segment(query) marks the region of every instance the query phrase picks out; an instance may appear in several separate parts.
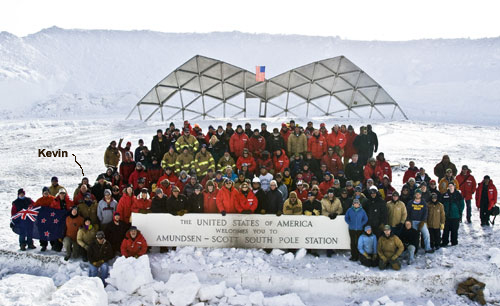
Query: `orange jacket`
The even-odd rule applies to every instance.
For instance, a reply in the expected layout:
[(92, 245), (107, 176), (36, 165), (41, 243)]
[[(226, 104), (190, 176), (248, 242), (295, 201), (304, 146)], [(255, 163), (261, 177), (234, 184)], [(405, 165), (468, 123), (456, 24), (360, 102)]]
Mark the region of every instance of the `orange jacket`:
[(33, 206), (36, 207), (41, 206), (50, 207), (55, 198), (55, 197), (49, 194), (47, 197), (43, 197), (43, 195), (41, 198), (37, 199)]
[(242, 156), (244, 148), (248, 148), (248, 144), (249, 140), (248, 136), (243, 132), (239, 134), (235, 132), (231, 137), (229, 142), (230, 150), (237, 157), (238, 157)]
[(327, 152), (327, 141), (326, 141), (324, 136), (320, 135), (316, 138), (314, 135), (309, 138), (308, 143), (308, 151), (312, 152), (312, 154), (313, 158), (317, 159), (321, 159), (323, 155), (323, 154)]
[(77, 239), (77, 233), (80, 227), (82, 227), (84, 222), (84, 218), (78, 215), (74, 218), (70, 217), (72, 216), (67, 216), (66, 219), (66, 234), (65, 236), (69, 237), (74, 241), (78, 240)]
[[(61, 201), (59, 196), (58, 196), (56, 197), (55, 197), (50, 206), (51, 208), (58, 209), (62, 209), (60, 203)], [(66, 206), (66, 210), (71, 210), (73, 206), (73, 200), (72, 202), (67, 194), (65, 197)]]
[(129, 232), (126, 233), (125, 238), (122, 242), (120, 250), (121, 250), (121, 254), (126, 257), (138, 257), (144, 255), (147, 251), (147, 243), (144, 237), (140, 232), (141, 231), (137, 231), (137, 235), (135, 239), (132, 239)]
[(126, 223), (130, 223), (130, 219), (132, 211), (133, 202), (134, 202), (136, 198), (135, 195), (129, 196), (127, 193), (123, 194), (118, 203), (116, 210), (120, 215), (120, 219)]
[(216, 198), (216, 202), (219, 212), (225, 211), (227, 213), (237, 213), (236, 206), (239, 201), (239, 193), (234, 186), (232, 186), (230, 191), (226, 186), (223, 186), (219, 191)]
[(258, 200), (255, 195), (252, 191), (249, 191), (246, 197), (242, 192), (239, 192), (239, 201), (237, 202), (236, 209), (240, 214), (242, 211), (249, 210), (253, 213), (257, 207), (258, 203)]

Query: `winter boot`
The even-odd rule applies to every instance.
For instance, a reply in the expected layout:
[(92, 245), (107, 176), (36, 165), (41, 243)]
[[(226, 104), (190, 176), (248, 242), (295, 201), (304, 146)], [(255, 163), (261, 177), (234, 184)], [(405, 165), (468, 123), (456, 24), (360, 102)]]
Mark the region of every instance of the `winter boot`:
[(65, 261), (68, 261), (70, 257), (70, 255), (66, 255), (64, 258)]
[(30, 245), (28, 245), (28, 249), (36, 249), (36, 247), (32, 244)]
[(41, 252), (45, 252), (47, 250), (47, 246), (42, 246), (41, 248)]
[(22, 251), (26, 251), (26, 245), (22, 244), (20, 246), (20, 250)]

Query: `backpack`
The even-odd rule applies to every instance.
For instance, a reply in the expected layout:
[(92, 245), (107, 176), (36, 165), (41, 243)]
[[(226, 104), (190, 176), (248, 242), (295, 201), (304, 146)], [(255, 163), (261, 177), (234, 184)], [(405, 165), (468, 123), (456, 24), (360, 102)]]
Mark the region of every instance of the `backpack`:
[(499, 215), (500, 211), (500, 207), (495, 205), (489, 212), (490, 214), (490, 216), (494, 216), (492, 221), (490, 221), (493, 226), (495, 223), (496, 216)]

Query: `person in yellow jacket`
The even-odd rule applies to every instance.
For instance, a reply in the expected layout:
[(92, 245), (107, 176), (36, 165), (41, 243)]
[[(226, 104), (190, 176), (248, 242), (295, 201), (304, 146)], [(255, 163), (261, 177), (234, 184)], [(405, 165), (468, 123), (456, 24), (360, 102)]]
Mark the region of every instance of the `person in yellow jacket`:
[(388, 201), (387, 203), (388, 219), (388, 223), (391, 227), (392, 232), (396, 235), (400, 235), (399, 234), (403, 228), (405, 222), (407, 218), (407, 211), (405, 203), (399, 200), (399, 194), (396, 190), (392, 194), (392, 200)]
[(181, 173), (179, 172), (184, 171), (189, 172), (193, 166), (194, 162), (193, 155), (189, 152), (189, 148), (188, 147), (184, 147), (182, 153), (177, 157), (175, 166), (176, 172), (177, 173)]
[(207, 151), (207, 149), (206, 144), (202, 144), (201, 150), (196, 155), (194, 161), (194, 165), (196, 168), (197, 175), (200, 182), (207, 174), (208, 170), (209, 169), (215, 169), (215, 162), (213, 157), (211, 153)]
[(333, 188), (329, 188), (331, 189), (328, 189), (327, 193), (321, 200), (322, 211), (322, 215), (327, 216), (331, 219), (335, 219), (337, 216), (342, 214), (343, 210), (341, 202), (338, 198), (335, 197), (335, 191)]
[(90, 218), (86, 218), (85, 217), (83, 226), (78, 230), (77, 235), (77, 244), (81, 247), (80, 252), (81, 250), (82, 257), (84, 262), (88, 261), (87, 252), (88, 250), (90, 245), (95, 241), (96, 237), (97, 229), (96, 225), (92, 224)]
[(235, 170), (236, 172), (236, 165), (235, 161), (231, 156), (229, 152), (229, 151), (225, 150), (224, 155), (219, 159), (218, 164), (217, 170), (222, 170), (226, 169), (227, 166), (231, 166), (234, 172)]
[(438, 201), (438, 197), (437, 193), (431, 193), (431, 200), (428, 204), (428, 214), (427, 225), (429, 230), (430, 236), (430, 246), (436, 250), (440, 248), (441, 242), (441, 232), (444, 228), (446, 216), (445, 213), (444, 205)]
[(186, 148), (187, 147), (190, 153), (193, 154), (198, 150), (199, 143), (195, 136), (191, 135), (190, 132), (189, 128), (185, 128), (184, 130), (184, 134), (176, 140), (175, 147), (177, 152), (182, 152), (184, 148)]
[(173, 146), (171, 146), (168, 152), (164, 154), (164, 155), (161, 161), (161, 166), (164, 170), (167, 167), (175, 168), (175, 164), (178, 156), (179, 154), (175, 152)]
[(287, 143), (288, 155), (292, 157), (295, 153), (300, 154), (304, 155), (307, 151), (307, 138), (305, 134), (301, 132), (299, 126), (296, 125), (293, 133), (289, 135)]
[(283, 214), (286, 215), (302, 215), (302, 203), (300, 199), (298, 199), (296, 192), (292, 191), (290, 194), (288, 199), (284, 202), (283, 209)]
[(439, 179), (438, 188), (441, 194), (445, 193), (448, 189), (448, 185), (453, 182), (456, 187), (457, 190), (459, 190), (459, 184), (458, 182), (453, 175), (453, 171), (451, 168), (447, 169), (444, 177), (440, 180)]
[(382, 270), (386, 269), (389, 265), (395, 270), (400, 270), (401, 266), (399, 259), (399, 256), (404, 252), (404, 246), (400, 239), (395, 235), (391, 231), (391, 225), (384, 225), (384, 233), (379, 238), (377, 247), (377, 251), (379, 258), (379, 268)]

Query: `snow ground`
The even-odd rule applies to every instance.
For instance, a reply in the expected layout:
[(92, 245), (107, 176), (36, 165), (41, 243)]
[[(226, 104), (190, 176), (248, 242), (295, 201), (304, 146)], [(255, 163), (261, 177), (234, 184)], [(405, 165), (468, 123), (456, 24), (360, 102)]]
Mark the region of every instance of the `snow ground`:
[[(478, 212), (474, 207), (472, 225), (464, 224), (460, 227), (459, 243), (457, 247), (442, 249), (431, 255), (419, 254), (416, 263), (397, 272), (365, 268), (348, 260), (349, 252), (338, 252), (330, 259), (322, 252), (318, 258), (310, 255), (295, 257), (277, 250), (268, 255), (263, 250), (182, 248), (165, 254), (154, 253), (149, 256), (154, 282), (142, 286), (133, 294), (117, 291), (114, 285), (106, 287), (109, 303), (125, 305), (152, 304), (152, 294), (158, 303), (168, 302), (160, 298), (171, 277), (193, 283), (199, 295), (221, 287), (212, 287), (224, 281), (224, 296), (206, 304), (247, 305), (251, 296), (264, 304), (278, 305), (300, 301), (307, 305), (360, 305), (387, 305), (398, 302), (407, 305), (466, 305), (472, 303), (454, 292), (458, 282), (470, 276), (486, 283), (486, 298), (491, 304), (500, 303), (499, 234), (498, 225), (492, 228), (480, 228)], [(75, 154), (86, 175), (92, 180), (104, 170), (102, 156), (109, 141), (122, 137), (136, 144), (139, 137), (149, 143), (157, 128), (165, 128), (169, 123), (145, 123), (137, 121), (107, 120), (63, 120), (1, 121), (0, 142), (5, 145), (0, 149), (0, 158), (4, 163), (0, 170), (0, 270), (0, 282), (10, 276), (21, 273), (52, 278), (55, 286), (62, 286), (74, 277), (86, 276), (87, 268), (81, 261), (64, 262), (61, 255), (50, 251), (42, 255), (38, 250), (22, 253), (18, 252), (17, 237), (8, 227), (10, 206), (18, 188), (23, 187), (34, 200), (40, 196), (42, 187), (49, 184), (51, 176), (57, 175), (61, 184), (72, 192), (81, 178), (81, 171), (70, 154)], [(500, 127), (403, 121), (389, 122), (371, 122), (379, 137), (380, 149), (390, 161), (405, 164), (412, 160), (432, 174), (432, 168), (446, 152), (458, 167), (467, 164), (478, 181), (487, 173), (495, 180), (500, 176), (500, 165), (497, 160), (500, 152)], [(67, 150), (71, 158), (37, 158), (38, 148)], [(355, 120), (340, 122), (330, 119), (325, 121), (328, 126), (338, 123), (351, 123), (356, 129), (369, 121)], [(396, 187), (400, 189), (403, 172), (397, 169), (393, 175)], [(208, 124), (219, 125), (223, 121), (205, 121), (200, 126), (206, 131)], [(266, 121), (271, 129), (282, 122), (278, 119)], [(249, 121), (256, 126), (263, 120), (233, 120), (232, 123)], [(54, 303), (54, 296), (44, 297)], [(86, 288), (78, 288), (77, 292), (85, 292)], [(178, 293), (181, 299), (187, 297), (182, 293)], [(321, 121), (313, 120), (318, 127)]]

